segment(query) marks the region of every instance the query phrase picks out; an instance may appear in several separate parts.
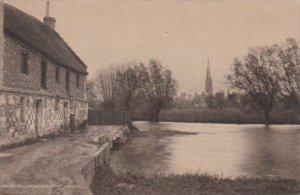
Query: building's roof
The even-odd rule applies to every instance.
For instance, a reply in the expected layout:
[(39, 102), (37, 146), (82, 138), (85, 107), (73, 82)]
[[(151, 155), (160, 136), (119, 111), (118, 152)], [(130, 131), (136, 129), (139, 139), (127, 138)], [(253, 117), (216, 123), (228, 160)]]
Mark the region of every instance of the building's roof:
[(87, 67), (84, 63), (66, 43), (56, 31), (52, 29), (42, 22), (36, 18), (27, 14), (16, 8), (5, 3), (4, 10), (4, 28), (5, 32), (11, 35), (27, 45), (32, 48), (38, 51), (48, 58), (52, 61), (68, 68), (76, 72), (86, 74), (87, 72)]

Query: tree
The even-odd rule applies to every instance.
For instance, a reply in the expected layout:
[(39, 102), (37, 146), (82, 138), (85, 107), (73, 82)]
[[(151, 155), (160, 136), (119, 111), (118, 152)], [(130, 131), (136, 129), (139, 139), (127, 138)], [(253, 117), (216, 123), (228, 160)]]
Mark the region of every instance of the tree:
[(92, 104), (93, 105), (96, 100), (93, 88), (94, 87), (94, 83), (92, 81), (88, 80), (86, 85), (86, 89), (87, 99), (89, 103), (90, 104)]
[(102, 121), (100, 121), (101, 111), (101, 103), (97, 98), (95, 94), (94, 87), (94, 83), (90, 80), (89, 79), (86, 85), (87, 99), (89, 108), (88, 117), (89, 123), (98, 124)]
[(295, 39), (289, 38), (279, 47), (279, 45), (277, 48), (279, 52), (280, 65), (277, 72), (278, 72), (279, 77), (278, 77), (280, 85), (281, 90), (280, 91), (281, 96), (283, 100), (289, 99), (290, 103), (291, 101), (294, 105), (298, 103), (298, 99), (300, 95), (300, 50), (298, 45)]
[(216, 107), (220, 109), (221, 110), (222, 110), (225, 103), (225, 99), (226, 101), (224, 91), (218, 91), (215, 96), (215, 101)]
[(278, 81), (278, 55), (277, 50), (275, 46), (271, 47), (265, 47), (250, 49), (248, 54), (242, 60), (235, 58), (232, 67), (232, 73), (227, 76), (227, 79), (232, 88), (235, 88), (246, 94), (251, 96), (260, 106), (264, 113), (265, 119), (265, 123), (267, 126), (270, 122), (270, 113), (272, 109), (274, 102), (276, 96), (280, 89)]
[(131, 110), (132, 105), (132, 101), (137, 97), (138, 93), (140, 93), (144, 83), (145, 77), (146, 74), (145, 69), (142, 64), (138, 65), (138, 64), (134, 62), (129, 62), (131, 63), (125, 63), (120, 66), (117, 70), (118, 92), (123, 109), (124, 109), (123, 118), (128, 124), (130, 126), (132, 125)]
[(227, 100), (228, 106), (231, 107), (238, 107), (239, 105), (239, 94), (235, 93), (237, 92), (231, 92), (233, 93), (228, 93)]
[(109, 118), (108, 117), (109, 122), (115, 122), (115, 118), (114, 111), (117, 103), (118, 91), (117, 76), (115, 67), (110, 69), (101, 71), (97, 73), (96, 77), (94, 78), (90, 81), (92, 86), (93, 92), (94, 97), (99, 101), (104, 110), (104, 112), (108, 114)]
[(151, 121), (159, 122), (159, 115), (160, 111), (168, 105), (168, 103), (171, 103), (173, 98), (176, 94), (177, 87), (177, 83), (175, 79), (173, 78), (172, 73), (172, 72), (165, 67), (157, 60), (152, 59), (149, 63), (146, 72), (144, 86), (143, 85), (144, 92), (148, 98), (152, 110), (151, 115)]
[(215, 107), (215, 98), (212, 94), (208, 94), (210, 95), (205, 96), (205, 102), (207, 106), (207, 107), (211, 109)]
[(241, 97), (240, 102), (240, 109), (245, 112), (250, 113), (248, 112), (252, 113), (254, 110), (254, 112), (258, 110), (260, 110), (261, 107), (260, 106), (255, 99), (251, 96), (247, 94), (243, 94)]

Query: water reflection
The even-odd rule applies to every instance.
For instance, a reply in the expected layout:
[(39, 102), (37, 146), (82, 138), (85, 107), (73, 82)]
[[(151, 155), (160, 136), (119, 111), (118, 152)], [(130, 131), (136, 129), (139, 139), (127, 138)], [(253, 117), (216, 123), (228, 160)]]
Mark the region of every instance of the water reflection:
[(159, 171), (179, 173), (192, 173), (196, 172), (220, 175), (226, 177), (251, 176), (277, 176), (288, 177), (300, 179), (300, 127), (291, 125), (272, 126), (267, 129), (262, 125), (244, 125), (222, 124), (179, 123), (162, 123), (156, 124), (145, 122), (136, 122), (135, 124), (140, 129), (144, 131), (161, 130), (178, 130), (188, 132), (197, 132), (197, 135), (182, 135), (162, 137), (152, 136), (135, 138), (131, 140), (120, 150), (113, 153), (111, 160), (111, 164), (114, 169), (118, 171), (129, 171), (140, 170), (148, 172), (155, 172)]
[(283, 126), (272, 126), (267, 129), (258, 130), (254, 133), (250, 131), (245, 131), (244, 135), (244, 139), (246, 143), (247, 149), (247, 155), (245, 155), (245, 159), (240, 163), (240, 169), (247, 173), (247, 175), (254, 176), (258, 175), (263, 176), (279, 176), (284, 177), (295, 178), (300, 179), (300, 149), (299, 144), (300, 138), (300, 134), (296, 126), (285, 127)]
[(162, 139), (155, 136), (150, 136), (146, 137), (130, 138), (128, 142), (118, 151), (114, 151), (111, 157), (111, 166), (114, 170), (118, 171), (141, 171), (150, 173), (155, 172), (165, 172), (170, 169), (169, 167), (170, 157), (172, 154), (168, 146), (171, 141), (170, 137)]

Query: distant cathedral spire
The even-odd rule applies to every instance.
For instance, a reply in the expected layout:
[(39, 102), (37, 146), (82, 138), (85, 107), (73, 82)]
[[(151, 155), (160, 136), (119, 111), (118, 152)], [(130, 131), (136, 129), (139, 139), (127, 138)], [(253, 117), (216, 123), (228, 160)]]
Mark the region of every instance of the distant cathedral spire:
[(213, 82), (211, 77), (210, 68), (209, 60), (208, 58), (207, 71), (207, 72), (205, 84), (205, 91), (208, 95), (209, 94), (213, 95)]

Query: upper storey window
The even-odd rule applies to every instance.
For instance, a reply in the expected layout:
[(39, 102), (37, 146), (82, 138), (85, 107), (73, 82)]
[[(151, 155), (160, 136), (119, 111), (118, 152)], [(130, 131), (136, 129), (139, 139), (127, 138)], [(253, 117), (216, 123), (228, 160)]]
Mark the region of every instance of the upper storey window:
[(66, 71), (66, 86), (65, 86), (67, 91), (70, 91), (70, 72), (68, 71)]
[(46, 61), (42, 61), (41, 64), (41, 85), (42, 89), (47, 89), (47, 63)]
[(78, 74), (76, 74), (76, 85), (78, 89), (80, 86), (80, 75)]
[(58, 67), (56, 67), (55, 72), (55, 79), (56, 83), (60, 83), (60, 68)]
[(21, 72), (25, 74), (28, 74), (29, 72), (29, 66), (28, 62), (29, 58), (29, 53), (27, 52), (22, 52), (21, 55)]

